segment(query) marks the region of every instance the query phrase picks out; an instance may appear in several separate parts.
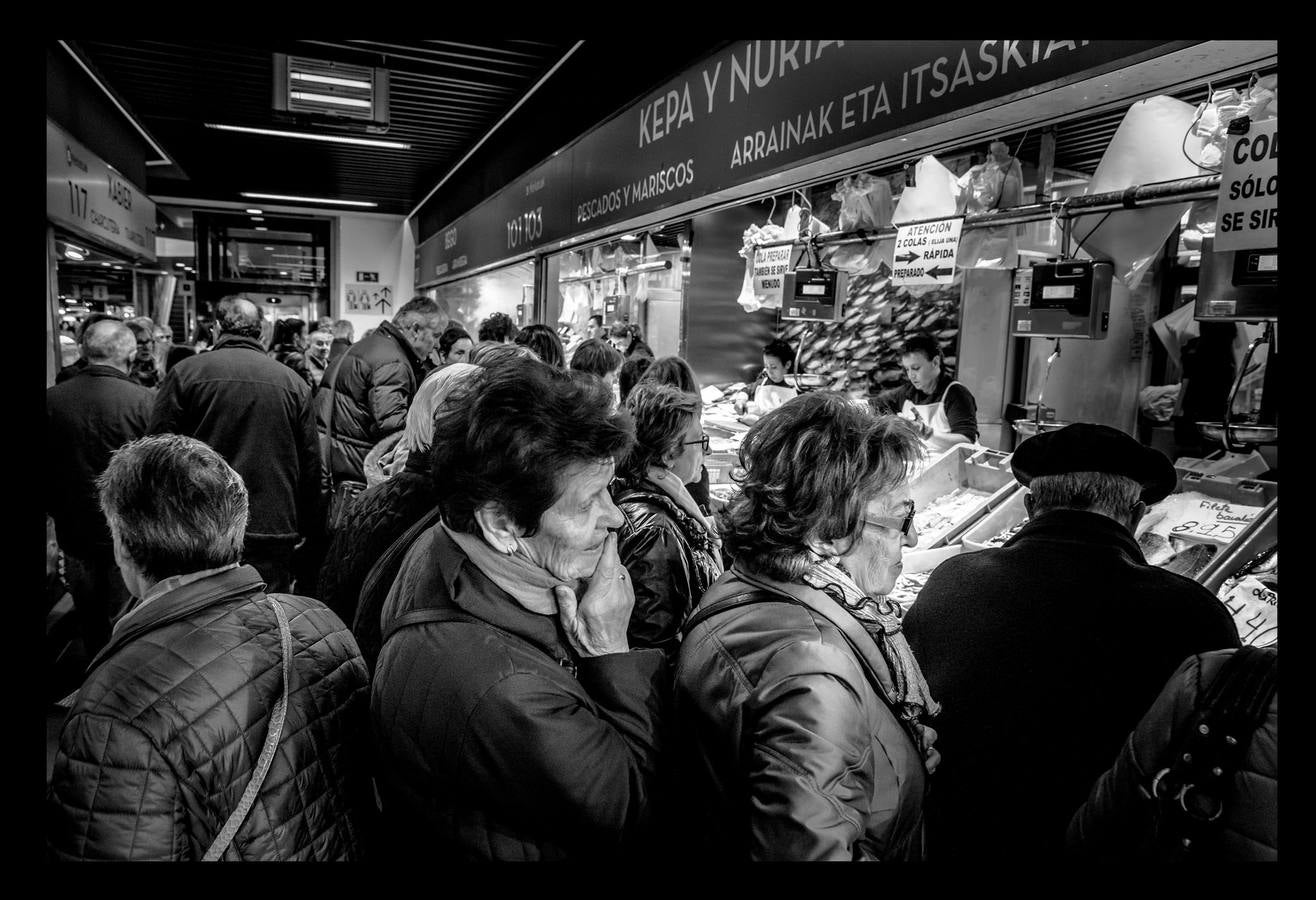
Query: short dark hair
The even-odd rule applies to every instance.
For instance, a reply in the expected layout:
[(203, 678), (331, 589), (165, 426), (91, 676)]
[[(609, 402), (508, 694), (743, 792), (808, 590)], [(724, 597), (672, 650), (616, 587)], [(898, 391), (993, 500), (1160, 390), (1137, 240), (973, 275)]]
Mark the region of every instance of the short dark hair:
[(518, 330), (508, 315), (501, 312), (495, 312), (481, 322), (478, 329), (478, 337), (480, 341), (489, 340), (499, 342), (516, 338)]
[(354, 337), (354, 324), (348, 320), (341, 319), (333, 323), (332, 329), (334, 338), (352, 341)]
[(560, 339), (550, 326), (536, 323), (528, 326), (520, 331), (514, 339), (514, 344), (527, 346), (544, 362), (556, 368), (562, 369), (566, 367), (564, 350)]
[(219, 453), (197, 439), (173, 434), (161, 434), (132, 441), (115, 452), (97, 482), (101, 507), (124, 552), (148, 578), (157, 581), (237, 562), (241, 557), (248, 516), (248, 494), (240, 474), (233, 470)]
[(622, 355), (606, 341), (595, 338), (584, 341), (574, 352), (571, 363), (571, 369), (603, 377), (621, 368), (624, 362)]
[(275, 321), (272, 344), (276, 346), (291, 345), (299, 335), (305, 334), (306, 322), (297, 317), (287, 317)]
[(132, 331), (135, 340), (140, 340), (144, 337), (148, 338), (154, 341), (154, 333), (153, 328), (144, 324), (137, 318), (131, 318), (124, 321), (124, 324)]
[(646, 371), (653, 363), (652, 359), (645, 357), (636, 357), (626, 361), (623, 365), (618, 378), (620, 398), (623, 403)]
[(492, 341), (482, 341), (474, 345), (468, 356), (468, 361), (472, 364), (489, 367), (511, 361), (520, 362), (531, 360), (538, 362), (540, 360), (529, 347), (514, 344), (510, 345)]
[(689, 393), (700, 394), (700, 386), (691, 366), (680, 356), (665, 356), (654, 361), (642, 377), (640, 381), (671, 384)]
[(744, 562), (750, 570), (781, 581), (795, 581), (815, 559), (808, 542), (856, 538), (867, 502), (907, 480), (910, 466), (922, 456), (922, 444), (912, 424), (897, 416), (875, 416), (866, 406), (834, 391), (808, 392), (760, 419), (746, 434), (738, 455), (744, 476), (732, 476), (742, 490), (720, 514), (721, 529), (728, 554)]
[(788, 369), (792, 366), (795, 358), (795, 349), (785, 340), (781, 338), (774, 338), (765, 345), (762, 351), (764, 355), (776, 358)]
[(534, 535), (544, 512), (554, 504), (563, 491), (563, 471), (572, 464), (615, 459), (625, 454), (633, 440), (633, 428), (628, 413), (612, 410), (612, 393), (594, 379), (574, 380), (567, 372), (537, 362), (530, 364), (497, 364), (471, 376), (456, 388), (436, 415), (431, 453), (433, 482), (444, 521), (458, 532), (477, 533), (475, 512), (487, 503), (499, 504), (527, 535)]
[(618, 474), (633, 482), (643, 480), (650, 466), (656, 465), (681, 437), (692, 421), (699, 418), (702, 408), (701, 399), (672, 385), (652, 383), (641, 383), (629, 394), (624, 408), (630, 413), (635, 429), (635, 442), (618, 467)]
[(399, 309), (393, 319), (393, 323), (401, 328), (412, 320), (417, 318), (426, 319), (446, 313), (446, 307), (441, 305), (436, 301), (422, 295), (414, 297)]
[(441, 355), (445, 358), (456, 343), (463, 339), (472, 340), (468, 332), (460, 326), (454, 325), (449, 325), (442, 333), (438, 341), (438, 348)]
[(652, 360), (654, 356), (653, 350), (647, 343), (642, 340), (635, 338), (630, 344), (625, 352), (627, 358), (643, 357)]
[(925, 333), (916, 333), (907, 337), (903, 343), (900, 352), (901, 356), (917, 353), (922, 353), (930, 361), (941, 355), (942, 351), (936, 339)]
[(591, 323), (597, 322), (598, 326), (602, 326), (604, 323), (604, 319), (602, 315), (598, 314), (594, 314), (589, 317), (588, 321)]

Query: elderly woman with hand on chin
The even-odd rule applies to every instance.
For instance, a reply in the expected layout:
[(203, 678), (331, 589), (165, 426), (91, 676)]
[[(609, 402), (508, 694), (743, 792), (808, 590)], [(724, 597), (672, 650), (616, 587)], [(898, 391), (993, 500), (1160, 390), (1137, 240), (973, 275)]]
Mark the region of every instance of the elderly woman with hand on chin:
[(766, 415), (748, 432), (741, 448), (742, 491), (722, 513), (720, 531), (735, 564), (700, 600), (679, 650), (675, 697), (681, 791), (693, 848), (716, 859), (923, 860), (923, 801), (927, 778), (940, 759), (932, 746), (936, 734), (921, 721), (939, 711), (901, 630), (899, 609), (887, 597), (901, 570), (902, 546), (917, 545), (907, 477), (922, 448), (911, 425), (895, 416), (879, 417), (838, 393), (806, 393)]
[(627, 636), (633, 645), (660, 648), (673, 658), (679, 646), (679, 628), (694, 605), (722, 572), (720, 542), (716, 530), (685, 487), (698, 478), (707, 445), (700, 418), (701, 398), (668, 384), (641, 382), (628, 396), (625, 406), (634, 421), (637, 441), (622, 462), (612, 486), (613, 499), (626, 518), (620, 529), (620, 557), (631, 576), (636, 600)]
[(630, 417), (612, 409), (612, 392), (596, 379), (578, 379), (537, 361), (511, 361), (471, 376), (469, 400), (444, 405), (436, 415), (431, 462), (442, 521), (422, 534), (405, 557), (381, 616), (384, 640), (372, 686), (371, 711), (387, 844), (403, 859), (508, 860), (614, 858), (647, 840), (668, 668), (661, 651), (631, 648), (625, 635), (635, 597), (611, 531), (623, 521), (608, 492), (616, 461), (633, 442)]

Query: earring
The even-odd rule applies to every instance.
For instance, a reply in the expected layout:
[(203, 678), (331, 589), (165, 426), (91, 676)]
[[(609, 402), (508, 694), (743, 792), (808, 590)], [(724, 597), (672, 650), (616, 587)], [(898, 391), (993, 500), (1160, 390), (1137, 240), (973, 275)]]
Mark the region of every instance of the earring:
[(506, 546), (505, 552), (510, 555), (515, 551), (516, 547), (515, 543), (511, 543)]

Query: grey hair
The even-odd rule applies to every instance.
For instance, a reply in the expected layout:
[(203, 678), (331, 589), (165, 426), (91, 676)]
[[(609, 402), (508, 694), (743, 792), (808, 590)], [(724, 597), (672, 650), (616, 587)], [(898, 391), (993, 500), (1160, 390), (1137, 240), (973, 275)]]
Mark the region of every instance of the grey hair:
[(333, 323), (332, 332), (335, 339), (342, 339), (350, 341), (354, 339), (354, 326), (349, 320), (341, 319)]
[(429, 450), (433, 440), (434, 420), (436, 413), (452, 394), (471, 374), (481, 371), (479, 366), (466, 363), (453, 363), (432, 371), (420, 385), (408, 410), (401, 445), (411, 452), (424, 452)]
[(224, 334), (232, 334), (245, 337), (260, 338), (262, 333), (263, 310), (247, 297), (232, 296), (223, 298), (220, 302), (219, 313), (220, 331)]
[(319, 336), (323, 336), (330, 339), (332, 342), (333, 336), (332, 332), (324, 329), (317, 329), (308, 335), (308, 341)]
[(83, 335), (83, 351), (89, 363), (110, 363), (121, 364), (136, 353), (136, 338), (132, 331), (126, 324), (114, 319), (108, 319), (95, 322), (88, 326)]
[(248, 494), (242, 479), (215, 450), (194, 438), (164, 433), (135, 440), (118, 449), (97, 481), (100, 505), (123, 553), (153, 581), (238, 562), (241, 556), (248, 517)]
[(1125, 476), (1099, 472), (1073, 472), (1061, 474), (1034, 477), (1029, 485), (1033, 500), (1033, 516), (1056, 509), (1067, 509), (1096, 512), (1120, 519), (1128, 519), (1140, 500), (1142, 489), (1139, 483)]
[(514, 359), (540, 360), (527, 345), (509, 344), (504, 344), (492, 341), (481, 341), (468, 353), (468, 360), (471, 364), (487, 367), (501, 364)]
[(405, 328), (412, 320), (420, 320), (424, 321), (437, 316), (446, 316), (448, 313), (446, 301), (441, 305), (438, 301), (422, 296), (417, 296), (401, 307), (394, 316), (393, 323), (400, 328)]

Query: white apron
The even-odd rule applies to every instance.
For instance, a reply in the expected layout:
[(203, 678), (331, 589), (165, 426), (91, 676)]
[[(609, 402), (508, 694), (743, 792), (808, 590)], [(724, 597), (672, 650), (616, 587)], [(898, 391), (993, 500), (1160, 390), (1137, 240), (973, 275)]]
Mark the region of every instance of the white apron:
[[(910, 399), (906, 399), (902, 405), (901, 416), (912, 421), (922, 421), (931, 427), (933, 434), (927, 441), (939, 438), (942, 446), (948, 446), (954, 443), (968, 443), (967, 438), (951, 431), (944, 407), (945, 392), (942, 392), (943, 400), (923, 405), (916, 404)], [(960, 382), (953, 381), (947, 386), (946, 391)]]
[(779, 407), (789, 400), (797, 396), (795, 387), (774, 385), (765, 382), (756, 389), (754, 400), (760, 411), (761, 415)]

